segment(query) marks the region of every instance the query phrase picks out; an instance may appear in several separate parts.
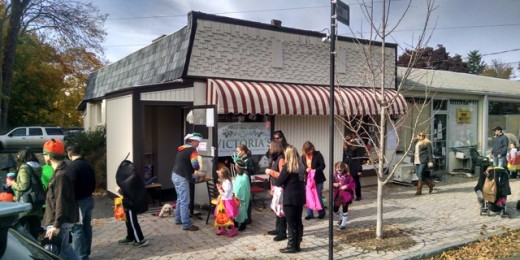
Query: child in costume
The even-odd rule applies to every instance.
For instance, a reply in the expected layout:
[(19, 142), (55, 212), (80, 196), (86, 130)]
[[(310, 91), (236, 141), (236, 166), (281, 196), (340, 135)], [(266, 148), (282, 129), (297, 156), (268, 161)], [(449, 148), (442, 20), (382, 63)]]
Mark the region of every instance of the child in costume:
[(242, 231), (246, 229), (246, 225), (248, 217), (248, 210), (250, 202), (251, 197), (250, 182), (250, 178), (247, 173), (248, 169), (247, 170), (246, 162), (236, 157), (233, 157), (235, 170), (237, 174), (234, 179), (233, 188), (233, 192), (236, 198), (239, 200), (240, 204), (238, 211), (238, 215), (236, 216), (235, 221), (238, 226), (238, 231)]
[[(220, 194), (220, 198), (216, 208), (215, 209), (215, 217), (216, 215), (215, 225), (220, 227), (216, 234), (219, 235), (227, 235), (227, 237), (235, 237), (238, 233), (236, 228), (234, 225), (234, 218), (238, 216), (238, 208), (234, 199), (233, 192), (233, 186), (231, 180), (231, 176), (230, 171), (227, 167), (223, 167), (217, 171), (219, 179), (219, 183), (216, 184)], [(226, 227), (231, 227), (230, 233), (227, 233)]]
[(333, 208), (334, 212), (339, 215), (339, 207), (342, 206), (342, 213), (340, 218), (338, 222), (340, 231), (346, 228), (348, 217), (348, 208), (352, 201), (354, 196), (354, 192), (356, 187), (356, 183), (350, 173), (348, 166), (342, 162), (336, 162), (335, 167), (333, 188), (334, 196), (334, 204)]
[(507, 154), (507, 168), (512, 179), (513, 178), (517, 178), (517, 172), (520, 168), (520, 155), (517, 148), (514, 143), (511, 143), (509, 152)]

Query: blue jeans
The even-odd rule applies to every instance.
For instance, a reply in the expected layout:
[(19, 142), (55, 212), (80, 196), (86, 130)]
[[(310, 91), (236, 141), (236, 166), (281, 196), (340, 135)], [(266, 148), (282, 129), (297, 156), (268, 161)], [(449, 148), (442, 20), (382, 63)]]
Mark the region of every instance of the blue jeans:
[(191, 221), (189, 209), (190, 203), (190, 195), (189, 184), (188, 180), (181, 176), (175, 173), (172, 173), (172, 181), (175, 187), (176, 192), (177, 196), (175, 212), (175, 223), (182, 223), (183, 228), (186, 229), (193, 225)]
[(497, 156), (493, 156), (493, 166), (496, 167), (501, 167), (505, 168), (506, 164), (506, 158), (502, 156), (499, 159)]
[(60, 230), (57, 236), (60, 241), (61, 241), (61, 245), (60, 249), (59, 256), (62, 259), (69, 259), (78, 260), (80, 259), (69, 243), (69, 234), (74, 225), (75, 224), (69, 223), (65, 223), (61, 225)]
[(72, 246), (80, 258), (81, 259), (87, 259), (90, 254), (91, 245), (92, 241), (92, 228), (91, 223), (92, 215), (92, 211), (94, 207), (94, 201), (92, 197), (88, 197), (77, 201), (82, 215), (82, 224), (75, 224), (72, 230), (72, 238), (73, 236)]
[(424, 173), (427, 167), (427, 163), (422, 163), (418, 164), (415, 164), (415, 172), (418, 179), (418, 180), (423, 181), (425, 181), (426, 180), (425, 175)]
[[(322, 216), (325, 214), (325, 208), (323, 204), (323, 197), (322, 193), (324, 184), (323, 182), (321, 183), (316, 183), (316, 189), (321, 206), (322, 206), (322, 210), (319, 211), (319, 215)], [(313, 217), (313, 210), (309, 209), (307, 209), (307, 216), (312, 217)]]

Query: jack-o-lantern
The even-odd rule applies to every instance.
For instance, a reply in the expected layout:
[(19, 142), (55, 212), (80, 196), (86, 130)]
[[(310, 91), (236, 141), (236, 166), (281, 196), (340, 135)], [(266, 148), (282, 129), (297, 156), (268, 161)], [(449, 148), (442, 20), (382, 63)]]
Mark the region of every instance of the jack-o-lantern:
[(0, 201), (7, 202), (12, 202), (14, 201), (14, 197), (13, 194), (6, 192), (1, 192), (0, 195)]

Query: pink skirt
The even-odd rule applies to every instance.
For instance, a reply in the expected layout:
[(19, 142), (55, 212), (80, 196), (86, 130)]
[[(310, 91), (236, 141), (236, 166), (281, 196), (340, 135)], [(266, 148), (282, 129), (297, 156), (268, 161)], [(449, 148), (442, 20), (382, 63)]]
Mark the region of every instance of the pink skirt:
[[(236, 204), (235, 200), (223, 200), (220, 202), (224, 204), (224, 206), (226, 214), (228, 217), (233, 219), (237, 217), (239, 212), (238, 208)], [(216, 206), (214, 214), (217, 215), (217, 208)]]

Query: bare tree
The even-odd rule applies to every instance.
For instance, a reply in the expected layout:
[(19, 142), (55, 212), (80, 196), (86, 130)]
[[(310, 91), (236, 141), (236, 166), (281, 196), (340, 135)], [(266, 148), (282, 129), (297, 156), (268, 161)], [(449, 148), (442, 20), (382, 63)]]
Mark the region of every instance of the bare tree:
[(0, 130), (6, 130), (13, 72), (16, 53), (16, 49), (19, 35), (25, 33), (34, 33), (57, 49), (77, 48), (92, 51), (102, 54), (102, 49), (100, 45), (106, 35), (103, 26), (107, 16), (99, 13), (99, 9), (90, 3), (73, 0), (14, 0), (10, 1), (0, 0), (0, 6), (3, 12), (0, 18), (0, 28), (8, 26), (6, 38), (0, 38), (0, 60), (2, 67), (0, 77), (1, 90), (0, 105)]
[[(389, 60), (391, 56), (386, 53), (385, 44), (404, 19), (412, 4), (412, 0), (408, 1), (396, 22), (392, 25), (389, 20), (392, 1), (375, 1), (362, 1), (360, 5), (365, 18), (370, 24), (370, 41), (368, 45), (359, 44), (366, 61), (366, 87), (370, 88), (380, 107), (378, 115), (370, 115), (363, 117), (352, 117), (344, 118), (336, 115), (336, 122), (348, 132), (352, 134), (359, 140), (363, 140), (372, 144), (373, 148), (369, 150), (363, 141), (359, 145), (366, 150), (367, 154), (372, 154), (369, 160), (374, 167), (377, 177), (377, 213), (376, 238), (383, 239), (383, 188), (392, 178), (405, 158), (389, 158), (393, 155), (386, 154), (386, 141), (389, 133), (386, 129), (390, 128), (392, 132), (403, 126), (404, 117), (396, 118), (388, 112), (394, 104), (398, 95), (404, 92), (402, 86), (410, 75), (414, 64), (419, 59), (418, 52), (412, 51), (408, 66), (402, 75), (395, 96), (388, 98), (390, 94), (387, 90), (388, 84), (395, 82), (395, 78), (387, 78), (386, 64), (395, 61)], [(425, 16), (421, 34), (415, 39), (416, 43), (410, 47), (415, 50), (424, 49), (432, 34), (427, 31), (434, 8), (435, 0), (427, 0), (425, 4)], [(413, 104), (415, 110), (421, 114), (430, 109), (430, 98), (432, 94), (426, 89), (424, 93), (424, 98), (422, 102), (417, 102)], [(422, 126), (429, 126), (431, 118), (420, 121), (418, 116), (410, 127), (413, 137)], [(381, 23), (377, 22), (375, 12), (377, 3), (381, 5)], [(404, 153), (407, 154), (412, 148), (412, 141), (406, 145)], [(373, 45), (371, 41), (378, 41), (382, 43), (380, 49)], [(401, 141), (399, 136), (395, 135), (397, 143)], [(393, 160), (392, 164), (388, 164), (385, 171), (385, 164)], [(342, 133), (344, 129), (337, 129)], [(373, 57), (380, 57), (379, 60)], [(378, 134), (370, 134), (374, 132)]]

